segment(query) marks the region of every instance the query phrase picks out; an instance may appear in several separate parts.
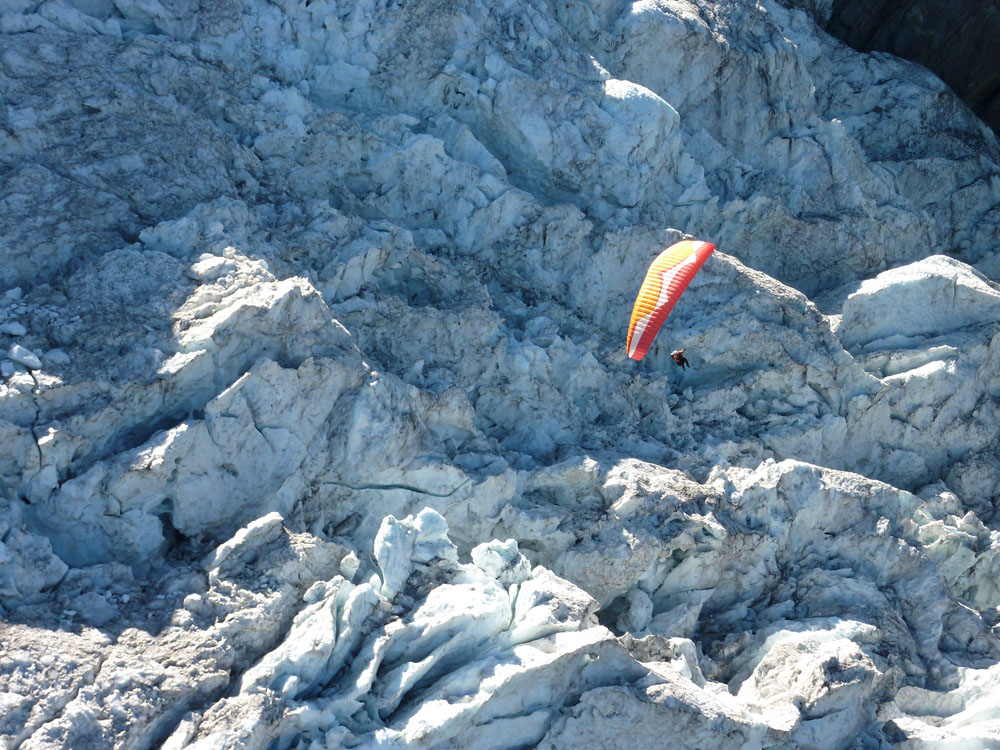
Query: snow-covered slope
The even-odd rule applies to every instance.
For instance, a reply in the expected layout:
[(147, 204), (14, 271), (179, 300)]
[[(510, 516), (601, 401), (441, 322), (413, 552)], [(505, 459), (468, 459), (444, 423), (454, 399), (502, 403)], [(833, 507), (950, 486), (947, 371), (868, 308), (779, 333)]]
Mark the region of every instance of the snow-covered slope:
[[(810, 13), (769, 1), (518, 2), (9, 0), (0, 4), (0, 740), (8, 748), (446, 748), (691, 747), (911, 748), (1000, 746), (1000, 584), (1000, 255), (1000, 144), (928, 71), (883, 54), (860, 55), (824, 34)], [(625, 327), (642, 274), (657, 251), (686, 235), (718, 245), (640, 364), (624, 356)], [(684, 345), (693, 367), (676, 369), (667, 353)]]

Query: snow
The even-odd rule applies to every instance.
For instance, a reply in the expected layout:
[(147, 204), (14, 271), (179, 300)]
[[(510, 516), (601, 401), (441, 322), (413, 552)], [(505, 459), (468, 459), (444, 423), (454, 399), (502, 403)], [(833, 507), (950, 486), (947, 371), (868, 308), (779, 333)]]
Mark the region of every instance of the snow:
[[(719, 2), (458, 3), (296, 0), (211, 3), (9, 2), (0, 9), (0, 352), (0, 745), (15, 747), (315, 748), (446, 747), (949, 747), (1000, 744), (997, 697), (1000, 552), (1000, 319), (1000, 145), (931, 73), (885, 54), (856, 54), (818, 29), (829, 3)], [(689, 236), (717, 244), (642, 363), (625, 357), (625, 324), (645, 267), (665, 246)], [(683, 346), (693, 367), (679, 371), (667, 353)]]

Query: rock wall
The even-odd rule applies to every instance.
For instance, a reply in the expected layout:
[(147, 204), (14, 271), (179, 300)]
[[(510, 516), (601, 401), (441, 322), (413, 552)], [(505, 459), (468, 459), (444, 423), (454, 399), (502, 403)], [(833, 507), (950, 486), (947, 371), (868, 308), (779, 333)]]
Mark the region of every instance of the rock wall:
[(858, 50), (888, 52), (924, 65), (939, 76), (994, 130), (1000, 129), (1000, 58), (994, 43), (1000, 33), (1000, 6), (992, 2), (919, 0), (902, 3), (877, 1), (833, 0), (826, 29)]

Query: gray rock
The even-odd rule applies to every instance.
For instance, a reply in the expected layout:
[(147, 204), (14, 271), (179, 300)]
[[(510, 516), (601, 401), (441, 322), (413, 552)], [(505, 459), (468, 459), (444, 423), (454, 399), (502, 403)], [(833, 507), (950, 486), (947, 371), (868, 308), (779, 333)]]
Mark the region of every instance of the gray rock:
[(42, 365), (41, 360), (30, 350), (16, 343), (11, 345), (10, 349), (8, 350), (7, 357), (14, 362), (22, 365), (29, 369), (34, 370), (40, 369)]
[(62, 349), (57, 348), (55, 349), (51, 349), (44, 353), (43, 359), (47, 364), (60, 366), (70, 364), (72, 358)]

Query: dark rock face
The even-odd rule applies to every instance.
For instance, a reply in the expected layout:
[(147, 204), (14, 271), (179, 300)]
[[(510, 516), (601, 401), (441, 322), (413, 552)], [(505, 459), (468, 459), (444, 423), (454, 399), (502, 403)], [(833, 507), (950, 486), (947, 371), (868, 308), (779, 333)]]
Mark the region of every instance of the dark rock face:
[(885, 51), (922, 64), (937, 74), (995, 131), (1000, 132), (1000, 0), (834, 0), (827, 28), (828, 32), (861, 51)]

